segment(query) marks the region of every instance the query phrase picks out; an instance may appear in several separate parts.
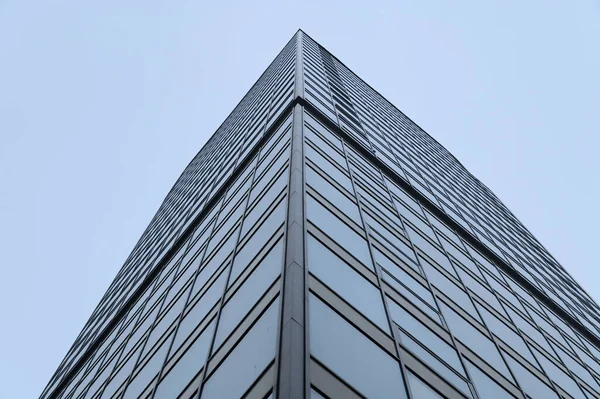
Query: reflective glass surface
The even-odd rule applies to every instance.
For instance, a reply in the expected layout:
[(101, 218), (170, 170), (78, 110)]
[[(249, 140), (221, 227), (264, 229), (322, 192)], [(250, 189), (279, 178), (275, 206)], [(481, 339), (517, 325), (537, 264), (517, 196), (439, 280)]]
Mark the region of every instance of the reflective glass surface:
[[(338, 375), (349, 384), (368, 397), (379, 398), (399, 398), (403, 392), (402, 379), (398, 362), (349, 324), (319, 299), (310, 295), (310, 326), (311, 354)], [(377, 365), (376, 369), (371, 365)]]
[(305, 33), (297, 32), (181, 174), (42, 393), (41, 399), (115, 397), (132, 398), (154, 392), (156, 397), (175, 397), (188, 386), (188, 394), (201, 389), (204, 397), (277, 396), (279, 386), (315, 387), (299, 395), (389, 398), (471, 397), (600, 398), (600, 308), (509, 210), (445, 148)]

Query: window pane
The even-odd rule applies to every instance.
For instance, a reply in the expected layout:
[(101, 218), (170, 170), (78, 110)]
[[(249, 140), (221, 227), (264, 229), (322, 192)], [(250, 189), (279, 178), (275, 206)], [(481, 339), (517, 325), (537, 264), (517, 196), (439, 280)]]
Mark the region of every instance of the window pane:
[(262, 193), (266, 186), (272, 183), (272, 179), (277, 176), (277, 181), (273, 183), (278, 186), (286, 185), (288, 180), (283, 176), (287, 175), (289, 177), (287, 166), (282, 173), (279, 168), (282, 166), (278, 164), (268, 170), (266, 174), (261, 177), (255, 176), (256, 181), (252, 189), (248, 204), (251, 206), (255, 203), (256, 198)]
[(435, 321), (441, 324), (441, 320), (439, 314), (430, 306), (424, 303), (421, 298), (416, 295), (402, 284), (397, 281), (386, 272), (382, 273), (384, 281), (386, 281), (394, 288), (413, 304)]
[(214, 346), (215, 349), (219, 347), (224, 340), (234, 329), (256, 303), (280, 273), (282, 268), (283, 244), (281, 240), (267, 255), (233, 296), (225, 305), (222, 310)]
[(461, 268), (457, 267), (458, 272), (461, 277), (463, 284), (469, 289), (482, 299), (493, 308), (504, 315), (506, 315), (496, 296), (489, 290), (471, 276)]
[[(555, 346), (555, 350), (568, 368), (575, 374), (587, 383), (596, 390), (600, 392), (600, 387), (596, 381), (592, 377), (589, 371), (583, 368), (583, 366), (577, 362), (569, 355), (557, 346)], [(582, 352), (578, 351), (580, 353)]]
[(345, 188), (350, 192), (354, 191), (353, 190), (351, 179), (337, 167), (317, 153), (308, 146), (304, 147), (310, 150), (306, 152), (306, 157), (311, 160), (321, 169), (329, 176)]
[(419, 204), (413, 197), (409, 195), (403, 190), (390, 181), (391, 180), (386, 179), (388, 188), (395, 194), (405, 202), (411, 208), (420, 215), (423, 213)]
[(368, 247), (366, 241), (332, 213), (311, 197), (307, 197), (306, 205), (308, 218), (317, 226), (329, 236), (339, 243), (342, 247), (368, 267), (373, 268)]
[[(335, 150), (332, 148), (328, 148), (328, 146), (335, 146), (337, 149), (342, 150), (341, 146), (339, 142), (340, 140), (334, 137), (322, 128), (320, 129), (315, 128), (315, 126), (321, 126), (318, 122), (309, 123), (311, 128), (304, 130), (304, 134), (306, 138), (313, 142), (317, 147), (322, 149), (328, 153)], [(316, 134), (313, 129), (318, 131), (321, 134)], [(325, 136), (326, 139), (322, 138), (321, 135)]]
[(409, 381), (411, 393), (414, 398), (423, 399), (445, 399), (435, 391), (412, 373), (409, 372), (407, 373)]
[(488, 397), (496, 399), (510, 399), (515, 397), (510, 394), (496, 383), (493, 379), (489, 377), (473, 364), (467, 360), (465, 360), (466, 366), (480, 397)]
[(509, 356), (506, 356), (507, 362), (513, 371), (521, 386), (527, 395), (534, 399), (559, 399), (558, 395), (547, 385), (516, 361)]
[[(337, 152), (332, 152), (332, 154), (327, 154), (330, 158), (325, 158), (321, 153), (313, 148), (315, 144), (310, 145), (308, 140), (304, 150), (307, 157), (319, 165), (322, 169), (324, 165), (335, 165), (341, 168), (345, 168), (345, 158)], [(329, 168), (327, 171), (329, 172)]]
[(202, 283), (208, 280), (209, 278), (218, 267), (222, 265), (226, 258), (228, 257), (235, 247), (236, 242), (237, 238), (237, 231), (234, 231), (229, 237), (226, 241), (216, 253), (210, 260), (206, 266), (204, 266), (197, 279), (195, 284), (197, 288), (200, 288)]
[(401, 332), (401, 336), (402, 344), (407, 348), (421, 360), (430, 367), (448, 382), (452, 384), (470, 398), (471, 398), (470, 388), (465, 380), (457, 375), (457, 373), (441, 362), (428, 351), (413, 338)]
[(220, 268), (221, 264), (219, 260), (215, 261), (213, 258), (209, 263), (205, 265), (196, 278), (194, 285), (192, 289), (191, 297), (195, 296), (205, 285), (215, 273)]
[(481, 306), (478, 306), (480, 313), (491, 332), (500, 338), (519, 354), (528, 360), (537, 367), (537, 364), (527, 345), (520, 336), (501, 321)]
[[(365, 221), (370, 227), (369, 231), (372, 236), (404, 260), (407, 258), (412, 260), (414, 256), (413, 250), (402, 240), (394, 233), (382, 226), (379, 227), (371, 222), (374, 220), (365, 213)], [(389, 246), (390, 243), (393, 247)]]
[(382, 329), (389, 333), (389, 327), (380, 291), (321, 243), (309, 234), (308, 239), (308, 251), (307, 255), (309, 268), (310, 271), (354, 307), (370, 319)]
[(365, 336), (345, 321), (336, 313), (311, 293), (309, 301), (311, 354), (352, 386), (369, 398), (405, 398), (403, 382), (398, 362), (387, 354)]
[(109, 382), (103, 392), (106, 397), (111, 397), (116, 391), (126, 380), (129, 376), (132, 371), (139, 356), (139, 347), (126, 361), (114, 375)]
[(286, 201), (284, 198), (276, 207), (254, 234), (243, 246), (236, 255), (233, 267), (229, 281), (229, 287), (243, 271), (271, 237), (278, 227), (284, 223), (286, 214)]
[(431, 283), (455, 303), (477, 320), (480, 320), (479, 316), (474, 307), (468, 295), (460, 288), (428, 262), (422, 261), (423, 267), (428, 278)]
[(340, 139), (322, 125), (311, 116), (307, 113), (305, 113), (304, 116), (306, 124), (307, 124), (326, 138), (328, 141), (330, 143), (342, 151), (342, 145), (341, 147)]
[(507, 307), (508, 312), (510, 315), (515, 325), (523, 332), (531, 338), (539, 345), (550, 353), (552, 353), (552, 349), (548, 343), (545, 337), (532, 324), (517, 313), (513, 310), (511, 308)]
[(568, 375), (564, 372), (550, 360), (543, 355), (538, 351), (534, 350), (537, 358), (540, 363), (548, 376), (553, 380), (566, 391), (574, 397), (574, 398), (581, 399), (585, 398), (585, 396), (580, 389), (574, 380)]
[(249, 213), (246, 215), (242, 231), (242, 238), (250, 230), (263, 215), (266, 210), (280, 193), (287, 186), (289, 178), (287, 171), (284, 171), (262, 197), (261, 197), (259, 201), (248, 205)]
[(157, 343), (160, 338), (172, 324), (179, 315), (184, 305), (187, 298), (187, 292), (184, 292), (178, 299), (174, 305), (170, 308), (162, 318), (154, 327), (149, 337), (143, 352), (142, 357), (146, 356), (147, 352)]
[(167, 339), (162, 343), (160, 348), (155, 352), (147, 363), (141, 367), (141, 369), (137, 375), (133, 378), (128, 387), (122, 399), (134, 399), (139, 397), (139, 396), (147, 386), (152, 379), (156, 376), (161, 369), (163, 365), (168, 347), (171, 339)]
[(444, 304), (441, 304), (446, 321), (455, 337), (468, 347), (480, 357), (491, 365), (504, 375), (508, 379), (512, 381), (512, 378), (499, 352), (491, 340), (484, 335), (468, 322)]
[(427, 255), (450, 273), (456, 276), (456, 273), (450, 263), (446, 255), (443, 253), (436, 247), (411, 228), (407, 227), (406, 229), (409, 236), (414, 245), (420, 248)]
[(442, 359), (456, 370), (463, 374), (463, 369), (455, 349), (449, 345), (428, 328), (400, 306), (396, 304), (393, 300), (389, 299), (388, 303), (391, 315), (395, 322), (430, 350)]
[(178, 349), (180, 345), (198, 325), (205, 317), (222, 295), (224, 288), (225, 280), (227, 276), (227, 272), (223, 272), (219, 277), (200, 299), (183, 319), (180, 323), (171, 353)]
[(321, 195), (337, 207), (347, 216), (359, 224), (361, 220), (358, 208), (352, 201), (317, 173), (310, 167), (306, 167), (306, 182), (312, 187)]
[[(397, 265), (385, 255), (374, 247), (374, 253), (375, 259), (382, 267), (388, 271), (400, 281), (403, 281), (404, 274), (396, 270), (400, 267)], [(407, 252), (410, 253), (410, 258), (406, 256), (401, 252), (395, 252), (394, 254), (404, 261), (405, 264), (418, 273), (422, 274), (420, 270), (417, 265), (417, 260), (412, 249), (406, 246)]]
[(325, 397), (323, 396), (318, 392), (313, 389), (311, 389), (310, 399), (325, 399)]
[(167, 399), (176, 398), (178, 395), (201, 369), (205, 363), (209, 348), (210, 342), (214, 328), (214, 320), (200, 335), (193, 344), (189, 347), (184, 355), (179, 359), (177, 363), (170, 371), (158, 386), (156, 392), (155, 399)]
[(279, 297), (270, 306), (257, 322), (214, 373), (205, 384), (202, 395), (202, 399), (217, 399), (240, 398), (244, 393), (259, 376), (275, 357), (279, 302)]

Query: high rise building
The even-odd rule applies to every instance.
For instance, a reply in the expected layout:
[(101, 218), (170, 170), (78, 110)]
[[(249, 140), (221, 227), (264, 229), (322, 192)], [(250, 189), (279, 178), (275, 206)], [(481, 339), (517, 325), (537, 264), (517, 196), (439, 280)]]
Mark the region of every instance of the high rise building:
[(183, 172), (43, 392), (41, 398), (363, 398), (600, 398), (600, 311), (593, 300), (484, 184), (475, 178), (449, 152), (310, 37), (299, 30)]

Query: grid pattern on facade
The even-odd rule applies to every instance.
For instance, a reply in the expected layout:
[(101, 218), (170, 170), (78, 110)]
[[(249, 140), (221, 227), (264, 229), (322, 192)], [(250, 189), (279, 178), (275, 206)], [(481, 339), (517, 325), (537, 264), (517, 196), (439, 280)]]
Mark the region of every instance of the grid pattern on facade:
[[(496, 392), (494, 397), (521, 397), (526, 394), (533, 398), (570, 397), (599, 397), (598, 349), (570, 328), (542, 303), (531, 295), (389, 178), (308, 113), (305, 117), (306, 156), (307, 260), (310, 273), (310, 350), (314, 362), (362, 395), (369, 397), (396, 397), (397, 387), (386, 386), (386, 381), (408, 381), (414, 396), (418, 398), (423, 380), (447, 397), (488, 397), (489, 392)], [(371, 358), (382, 367), (381, 381), (375, 382), (369, 372), (369, 362), (355, 363), (352, 358)], [(389, 364), (389, 375), (383, 373), (383, 364)], [(340, 334), (347, 334), (348, 341), (340, 340)]]
[(54, 376), (52, 383), (58, 383), (58, 378), (72, 367), (110, 321), (111, 316), (115, 314), (121, 305), (159, 261), (167, 253), (219, 189), (236, 168), (236, 162), (244, 158), (262, 136), (267, 131), (293, 99), (293, 94), (296, 40), (291, 40), (199, 153), (190, 163), (171, 190), (151, 222), (86, 324)]
[[(226, 368), (244, 366), (243, 361), (250, 361), (259, 374), (274, 360), (279, 290), (279, 277), (281, 273), (287, 185), (289, 178), (289, 145), (291, 122), (288, 118), (228, 190), (226, 194), (197, 227), (178, 252), (163, 269), (152, 285), (136, 303), (64, 391), (63, 397), (120, 397), (135, 398), (154, 389), (158, 397), (174, 397), (187, 386), (192, 390), (198, 388), (191, 379), (207, 377), (206, 390), (222, 389), (223, 383), (240, 396), (259, 375), (234, 387), (228, 385)], [(226, 354), (235, 348), (235, 352), (256, 351), (255, 356), (240, 353), (238, 361), (228, 360), (220, 364)], [(272, 337), (264, 335), (268, 330)]]
[(507, 209), (446, 150), (307, 35), (299, 32), (288, 44), (222, 126), (184, 171), (43, 393), (42, 398), (259, 398), (276, 397), (351, 398), (600, 398), (600, 351), (597, 346), (598, 307)]
[(496, 197), (464, 168), (449, 152), (312, 40), (305, 36), (304, 43), (305, 52), (304, 67), (306, 82), (305, 88), (306, 98), (346, 132), (390, 166), (400, 176), (513, 267), (558, 304), (597, 334), (600, 330), (599, 308), (591, 299)]

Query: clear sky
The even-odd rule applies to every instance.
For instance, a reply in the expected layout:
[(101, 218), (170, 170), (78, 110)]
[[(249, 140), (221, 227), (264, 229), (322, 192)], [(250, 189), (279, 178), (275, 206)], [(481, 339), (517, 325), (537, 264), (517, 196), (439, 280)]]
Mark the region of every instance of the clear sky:
[(596, 0), (519, 0), (452, 2), (439, 0), (343, 1), (212, 2), (173, 0), (34, 1), (29, 0), (0, 0), (0, 321), (0, 398), (32, 398), (38, 396), (179, 174), (297, 29), (301, 27), (450, 150), (471, 172), (493, 190), (597, 301), (600, 297), (600, 274), (597, 257), (599, 216), (600, 74), (600, 2)]

